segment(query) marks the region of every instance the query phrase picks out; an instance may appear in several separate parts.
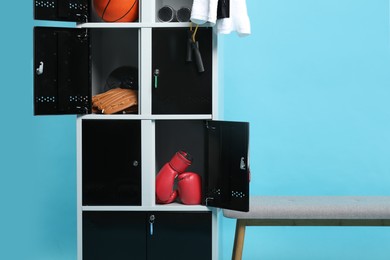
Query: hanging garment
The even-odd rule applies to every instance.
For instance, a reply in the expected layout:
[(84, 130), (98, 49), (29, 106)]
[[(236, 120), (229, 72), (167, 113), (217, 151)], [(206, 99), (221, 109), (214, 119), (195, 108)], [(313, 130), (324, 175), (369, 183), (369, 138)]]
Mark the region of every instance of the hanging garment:
[(230, 0), (218, 0), (217, 13), (217, 19), (228, 18), (230, 14)]
[(247, 11), (246, 0), (230, 0), (230, 16), (231, 17), (227, 18), (217, 19), (217, 32), (223, 34), (229, 34), (235, 30), (239, 36), (247, 36), (251, 34), (250, 22), (249, 17)]
[(245, 36), (250, 35), (251, 31), (250, 26), (250, 22), (249, 17), (247, 11), (246, 0), (194, 0), (193, 2), (191, 14), (191, 21), (196, 24), (203, 24), (209, 22), (211, 26), (217, 25), (217, 32), (223, 34), (229, 34), (235, 30), (239, 36)]
[(217, 16), (217, 12), (218, 0), (194, 0), (193, 3), (191, 13), (191, 21), (196, 24), (203, 24), (207, 22), (209, 22), (212, 27), (216, 24)]

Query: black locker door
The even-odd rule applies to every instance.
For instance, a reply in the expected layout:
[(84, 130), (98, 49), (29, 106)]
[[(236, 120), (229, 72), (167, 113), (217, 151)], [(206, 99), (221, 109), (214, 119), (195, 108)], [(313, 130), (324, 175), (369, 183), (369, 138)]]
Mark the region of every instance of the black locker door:
[(34, 19), (41, 20), (47, 20), (68, 21), (83, 22), (87, 21), (89, 13), (89, 0), (34, 0)]
[(34, 29), (34, 115), (41, 115), (72, 114), (83, 114), (90, 113), (91, 104), (89, 62), (89, 43), (86, 29), (72, 28), (36, 27)]
[(208, 145), (208, 149), (206, 152), (207, 169), (206, 174), (206, 186), (203, 195), (203, 203), (208, 206), (244, 211), (249, 211), (249, 181), (250, 177), (248, 152), (249, 148), (249, 123), (244, 122), (210, 121), (206, 121), (206, 142)]
[(141, 122), (138, 120), (90, 120), (82, 120), (82, 205), (141, 205)]
[(212, 225), (211, 212), (156, 212), (154, 213), (149, 213), (147, 257), (148, 260), (175, 259), (198, 260), (212, 260)]
[(190, 62), (186, 62), (188, 33), (189, 28), (156, 28), (152, 30), (152, 76), (153, 80), (152, 93), (152, 114), (211, 114), (212, 110), (212, 28), (199, 28), (195, 38), (199, 43), (199, 47), (203, 62), (205, 71), (200, 73), (197, 68), (195, 61)]
[(147, 246), (146, 239), (146, 213), (142, 212), (131, 212), (113, 211), (109, 212), (101, 211), (84, 211), (82, 219), (82, 242), (83, 248), (82, 250), (83, 260), (109, 260), (146, 259)]

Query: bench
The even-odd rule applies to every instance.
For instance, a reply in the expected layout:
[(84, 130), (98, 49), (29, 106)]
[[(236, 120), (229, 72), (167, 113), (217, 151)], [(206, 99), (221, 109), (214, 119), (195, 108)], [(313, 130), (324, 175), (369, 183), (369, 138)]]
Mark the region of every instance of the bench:
[(223, 210), (224, 217), (236, 219), (236, 226), (232, 258), (234, 260), (242, 259), (242, 254), (244, 243), (245, 230), (247, 226), (390, 226), (390, 196), (321, 196), (252, 196), (250, 199), (250, 208), (249, 212), (242, 212), (230, 210)]

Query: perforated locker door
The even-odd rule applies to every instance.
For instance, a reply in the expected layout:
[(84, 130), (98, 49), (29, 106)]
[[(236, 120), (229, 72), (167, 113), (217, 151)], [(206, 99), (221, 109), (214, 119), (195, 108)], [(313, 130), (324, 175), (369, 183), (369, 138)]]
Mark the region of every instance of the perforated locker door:
[(211, 121), (206, 121), (206, 143), (208, 146), (206, 157), (207, 164), (206, 179), (206, 186), (204, 190), (203, 203), (208, 206), (223, 208), (241, 211), (249, 211), (249, 157), (249, 123), (245, 122)]
[(34, 18), (38, 20), (48, 20), (65, 21), (84, 22), (88, 19), (89, 9), (89, 0), (34, 0)]
[(213, 43), (212, 36), (212, 28), (199, 28), (196, 35), (204, 67), (204, 72), (199, 72), (196, 65), (195, 58), (195, 54), (190, 50), (192, 54), (192, 62), (187, 61), (187, 48), (189, 28), (154, 28), (152, 31), (152, 76), (153, 87), (151, 85), (152, 93), (152, 114), (212, 114), (212, 108), (212, 48)]
[(34, 78), (34, 115), (80, 114), (85, 114), (90, 113), (91, 103), (89, 59), (89, 42), (86, 29), (74, 28), (34, 27), (34, 66), (33, 70)]

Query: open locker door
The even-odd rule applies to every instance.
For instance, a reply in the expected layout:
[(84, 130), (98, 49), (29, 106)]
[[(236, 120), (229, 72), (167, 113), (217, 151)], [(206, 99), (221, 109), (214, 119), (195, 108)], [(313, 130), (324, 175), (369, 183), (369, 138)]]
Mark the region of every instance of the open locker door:
[(91, 100), (89, 58), (89, 42), (86, 29), (74, 28), (34, 27), (34, 115), (80, 114), (84, 114), (91, 113)]
[(221, 208), (243, 211), (249, 211), (249, 161), (248, 157), (249, 149), (249, 123), (245, 122), (208, 121), (207, 121), (206, 126), (206, 142), (208, 149), (206, 157), (207, 163), (207, 167), (205, 179), (205, 192), (203, 200), (204, 205)]
[(82, 22), (87, 22), (89, 15), (89, 0), (34, 0), (34, 19), (39, 20), (52, 20), (59, 21)]

